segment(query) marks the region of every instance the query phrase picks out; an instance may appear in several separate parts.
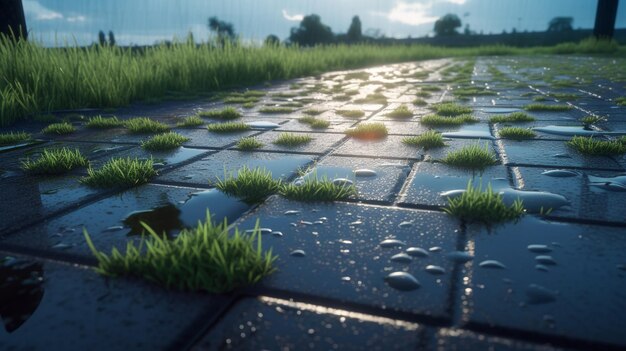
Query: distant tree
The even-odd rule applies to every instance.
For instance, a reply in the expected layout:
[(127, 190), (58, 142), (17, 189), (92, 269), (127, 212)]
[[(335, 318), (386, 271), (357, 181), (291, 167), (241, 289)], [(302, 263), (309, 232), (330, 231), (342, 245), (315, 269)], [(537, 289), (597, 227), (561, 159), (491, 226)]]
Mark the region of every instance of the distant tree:
[(271, 34), (267, 36), (264, 41), (264, 45), (269, 46), (279, 46), (280, 44), (280, 39), (278, 36)]
[(104, 32), (101, 29), (98, 34), (98, 42), (100, 46), (106, 46), (107, 44), (106, 36)]
[(572, 31), (573, 29), (573, 18), (571, 17), (554, 17), (549, 23), (549, 25), (547, 31), (550, 32), (557, 32)]
[(236, 37), (233, 25), (230, 23), (225, 22), (220, 20), (216, 17), (210, 17), (208, 20), (208, 25), (209, 29), (217, 34), (217, 41), (223, 45), (227, 41), (235, 41)]
[(304, 17), (299, 26), (291, 29), (291, 33), (289, 38), (289, 42), (298, 44), (302, 46), (313, 46), (319, 44), (327, 44), (333, 42), (334, 36), (330, 27), (323, 24), (319, 15), (313, 14)]
[(464, 28), (463, 34), (466, 35), (472, 35), (472, 32), (471, 32), (469, 24), (466, 24)]
[(111, 31), (109, 31), (108, 36), (108, 42), (110, 46), (114, 46), (116, 45), (115, 36), (114, 38), (114, 33)]
[(347, 33), (347, 40), (350, 42), (357, 42), (361, 40), (362, 38), (362, 27), (360, 19), (357, 15), (352, 18), (352, 21)]
[(459, 33), (455, 30), (463, 25), (462, 24), (461, 21), (457, 15), (453, 14), (446, 14), (446, 15), (437, 20), (434, 25), (434, 31), (437, 36), (445, 36), (456, 35)]

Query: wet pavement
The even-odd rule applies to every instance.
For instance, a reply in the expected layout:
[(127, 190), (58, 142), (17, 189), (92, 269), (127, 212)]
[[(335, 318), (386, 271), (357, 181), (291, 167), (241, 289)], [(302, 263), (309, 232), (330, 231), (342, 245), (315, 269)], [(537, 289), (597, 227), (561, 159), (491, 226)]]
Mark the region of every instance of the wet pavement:
[[(583, 156), (565, 143), (574, 135), (593, 133), (597, 138), (612, 139), (626, 132), (626, 106), (619, 106), (616, 99), (626, 96), (626, 60), (606, 57), (536, 57), (476, 58), (472, 71), (463, 72), (466, 60), (436, 60), (366, 68), (367, 75), (336, 72), (253, 88), (267, 92), (253, 107), (234, 104), (251, 130), (217, 135), (205, 127), (179, 128), (175, 123), (198, 112), (228, 106), (211, 96), (195, 101), (167, 101), (154, 105), (135, 105), (112, 111), (81, 111), (86, 116), (102, 114), (126, 118), (145, 116), (160, 120), (191, 140), (172, 152), (148, 152), (139, 147), (150, 135), (127, 134), (123, 129), (89, 130), (79, 118), (74, 123), (79, 131), (65, 136), (34, 135), (40, 142), (0, 150), (0, 321), (0, 348), (11, 350), (34, 349), (131, 349), (256, 350), (260, 349), (451, 350), (616, 350), (625, 348), (626, 302), (626, 156)], [(169, 291), (136, 279), (102, 277), (92, 270), (96, 262), (84, 241), (83, 228), (89, 232), (97, 248), (106, 252), (140, 239), (142, 221), (171, 235), (204, 219), (208, 208), (216, 222), (224, 219), (243, 230), (253, 228), (258, 219), (267, 230), (262, 243), (277, 255), (276, 272), (256, 285), (223, 295)], [(159, 175), (148, 184), (123, 191), (91, 189), (79, 183), (83, 168), (62, 176), (29, 176), (20, 169), (21, 160), (37, 157), (44, 148), (76, 147), (97, 167), (113, 157), (154, 158)], [(314, 176), (353, 181), (359, 193), (345, 202), (309, 203), (286, 200), (275, 194), (259, 205), (250, 205), (214, 190), (215, 181), (244, 167), (266, 167), (276, 179), (291, 182)], [(505, 200), (522, 195), (530, 210), (553, 207), (545, 216), (529, 214), (517, 222), (493, 226), (463, 223), (443, 212), (444, 192), (464, 189), (470, 181), (503, 192)], [(470, 107), (479, 122), (460, 126), (431, 127), (421, 124), (422, 117), (432, 113), (432, 104), (449, 100)], [(439, 162), (451, 151), (478, 143), (494, 152), (499, 163), (480, 171), (458, 169)], [(489, 124), (491, 116), (523, 111), (525, 105), (539, 103), (572, 106), (568, 111), (529, 111), (535, 122)], [(359, 140), (345, 136), (345, 130), (371, 121), (385, 124), (390, 135), (380, 140)], [(444, 133), (446, 146), (427, 150), (402, 143), (403, 139), (432, 129)], [(498, 138), (500, 129), (512, 125), (536, 130), (536, 139), (519, 141)], [(273, 143), (283, 131), (313, 137), (310, 142), (293, 148)], [(265, 145), (254, 151), (237, 151), (237, 140), (252, 136)], [(329, 122), (328, 128), (314, 128), (299, 119), (317, 111), (316, 118)], [(386, 115), (404, 103), (413, 115), (394, 119)], [(605, 118), (586, 129), (579, 119), (590, 114)], [(260, 109), (288, 105), (294, 112), (269, 114)], [(36, 131), (46, 124), (28, 124), (13, 129)], [(344, 117), (344, 110), (363, 110), (362, 117)], [(428, 104), (414, 105), (417, 96)], [(463, 93), (469, 87), (481, 93)]]

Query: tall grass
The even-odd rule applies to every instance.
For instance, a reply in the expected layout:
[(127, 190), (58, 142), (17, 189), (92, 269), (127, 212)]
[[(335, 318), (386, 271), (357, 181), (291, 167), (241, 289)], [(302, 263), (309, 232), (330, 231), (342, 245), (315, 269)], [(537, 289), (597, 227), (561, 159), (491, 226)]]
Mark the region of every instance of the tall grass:
[(159, 98), (172, 91), (187, 92), (214, 91), (233, 86), (250, 85), (274, 79), (286, 79), (310, 75), (332, 70), (347, 69), (387, 63), (459, 56), (528, 54), (539, 53), (606, 52), (611, 53), (621, 50), (616, 45), (590, 41), (579, 44), (549, 48), (517, 48), (502, 46), (488, 46), (472, 48), (445, 48), (422, 45), (401, 45), (380, 47), (376, 45), (322, 46), (304, 50), (296, 47), (229, 45), (217, 48), (213, 45), (192, 45), (188, 44), (160, 45), (137, 50), (119, 47), (68, 47), (59, 49), (45, 48), (31, 41), (13, 41), (2, 35), (0, 39), (0, 125), (7, 125), (43, 111), (92, 107), (117, 107), (136, 101)]

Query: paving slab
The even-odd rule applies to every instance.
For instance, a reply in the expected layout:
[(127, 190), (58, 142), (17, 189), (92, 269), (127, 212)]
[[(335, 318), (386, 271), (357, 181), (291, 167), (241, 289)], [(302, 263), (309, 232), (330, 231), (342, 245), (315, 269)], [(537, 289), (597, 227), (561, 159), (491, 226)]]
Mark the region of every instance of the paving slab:
[(4, 328), (0, 328), (0, 342), (4, 350), (32, 350), (49, 349), (53, 350), (138, 349), (158, 349), (177, 348), (181, 346), (179, 338), (200, 319), (205, 321), (215, 317), (227, 301), (227, 297), (193, 293), (181, 293), (127, 279), (106, 279), (98, 275), (90, 268), (28, 259), (0, 254), (0, 294), (3, 298), (1, 303), (0, 315)]
[[(272, 249), (278, 256), (276, 263), (277, 272), (260, 283), (263, 287), (335, 299), (348, 304), (353, 303), (379, 307), (389, 310), (442, 318), (448, 318), (450, 311), (450, 296), (454, 263), (446, 259), (444, 253), (455, 250), (460, 227), (458, 222), (441, 213), (353, 204), (329, 203), (306, 203), (290, 201), (278, 197), (274, 197), (235, 224), (242, 229), (252, 228), (260, 217), (262, 227), (281, 232), (281, 236), (270, 234), (264, 236), (264, 246)], [(385, 277), (394, 272), (408, 272), (420, 281), (421, 287), (411, 291), (396, 290), (385, 283)], [(427, 257), (415, 258), (406, 263), (392, 261), (391, 257), (413, 246), (433, 251)], [(407, 243), (387, 248), (379, 246), (382, 241), (391, 238)], [(443, 268), (443, 274), (430, 274), (425, 269), (429, 264)], [(297, 250), (303, 250), (304, 256), (300, 254)]]
[(403, 136), (387, 136), (387, 138), (375, 140), (362, 140), (354, 138), (350, 138), (333, 152), (332, 155), (353, 156), (362, 156), (385, 157), (419, 160), (422, 158), (422, 154), (420, 150), (402, 143)]
[[(514, 329), (584, 342), (606, 343), (614, 347), (626, 347), (626, 342), (622, 334), (623, 316), (617, 312), (626, 306), (624, 259), (623, 253), (626, 248), (626, 239), (623, 228), (608, 227), (543, 221), (529, 216), (516, 223), (506, 224), (489, 229), (474, 227), (468, 229), (469, 239), (467, 249), (474, 253), (475, 259), (465, 264), (463, 304), (463, 319), (472, 324), (485, 325), (494, 328)], [(494, 268), (480, 267), (487, 260), (495, 260), (503, 264), (506, 268)]]
[(441, 351), (485, 350), (512, 351), (557, 351), (566, 349), (552, 346), (548, 343), (540, 343), (528, 342), (502, 337), (472, 332), (460, 329), (440, 329), (436, 335), (436, 347), (432, 348)]
[(233, 150), (225, 150), (207, 156), (201, 159), (172, 171), (163, 174), (156, 178), (157, 180), (188, 184), (194, 184), (202, 186), (207, 186), (215, 182), (217, 178), (223, 179), (225, 175), (233, 173), (236, 177), (236, 172), (244, 166), (253, 169), (258, 167), (266, 169), (270, 171), (275, 179), (287, 179), (294, 176), (300, 168), (304, 168), (315, 159), (312, 155), (299, 155), (280, 153), (258, 152), (248, 152)]
[[(317, 133), (291, 132), (280, 132), (268, 131), (257, 136), (256, 139), (265, 145), (259, 148), (260, 151), (266, 150), (292, 152), (299, 152), (313, 154), (322, 154), (330, 151), (333, 146), (339, 143), (343, 139), (347, 137), (343, 134)], [(289, 146), (279, 145), (274, 143), (282, 133), (288, 133), (295, 136), (309, 136), (313, 139), (306, 144), (295, 146)]]
[(346, 350), (417, 350), (420, 344), (421, 328), (416, 324), (314, 305), (266, 297), (260, 297), (256, 299), (248, 298), (240, 300), (217, 325), (194, 346), (192, 350), (254, 350), (267, 349), (277, 350), (294, 349), (329, 350), (333, 349)]

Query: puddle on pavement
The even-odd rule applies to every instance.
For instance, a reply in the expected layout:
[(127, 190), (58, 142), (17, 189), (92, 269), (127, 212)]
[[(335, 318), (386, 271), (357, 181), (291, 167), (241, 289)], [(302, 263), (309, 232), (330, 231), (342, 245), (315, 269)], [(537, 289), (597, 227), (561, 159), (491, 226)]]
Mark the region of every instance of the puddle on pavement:
[(521, 109), (517, 108), (509, 108), (499, 107), (496, 107), (492, 108), (483, 108), (479, 110), (486, 113), (509, 113), (521, 111)]
[(155, 164), (159, 163), (164, 166), (178, 163), (182, 162), (206, 152), (206, 150), (194, 149), (182, 147), (175, 150), (164, 152), (152, 152), (152, 154)]
[(482, 125), (478, 124), (474, 125), (466, 125), (462, 126), (459, 130), (452, 132), (445, 132), (441, 134), (445, 138), (460, 138), (483, 139), (488, 139), (492, 140), (495, 139), (491, 134), (489, 130)]
[[(135, 211), (129, 214), (123, 221), (124, 225), (131, 230), (127, 235), (139, 235), (145, 232), (141, 222), (145, 223), (158, 234), (165, 234), (172, 235), (184, 228), (188, 228), (197, 226), (198, 222), (206, 219), (207, 211), (209, 211), (213, 222), (217, 224), (222, 222), (226, 219), (228, 223), (232, 223), (251, 207), (234, 197), (230, 197), (216, 189), (212, 189), (204, 191), (191, 194), (188, 199), (181, 204), (174, 204), (168, 203), (161, 206), (146, 210)], [(112, 228), (121, 229), (117, 226), (106, 229), (113, 232)]]
[(564, 126), (551, 125), (543, 127), (537, 127), (531, 128), (536, 131), (554, 135), (573, 136), (617, 136), (626, 135), (626, 131), (615, 131), (611, 132), (605, 131), (595, 130), (581, 126)]
[(255, 121), (251, 122), (246, 123), (250, 128), (255, 129), (274, 129), (279, 127), (280, 125), (276, 123), (267, 121)]
[[(312, 161), (312, 158), (304, 156), (290, 156), (288, 157), (282, 157), (275, 159), (250, 159), (245, 165), (250, 168), (253, 169), (258, 167), (263, 168), (271, 172), (274, 179), (283, 179), (288, 178), (300, 169), (304, 168), (308, 164)], [(226, 174), (232, 173), (235, 178), (238, 173), (238, 169), (227, 169)], [(221, 179), (224, 176), (220, 176)]]
[(588, 176), (589, 185), (593, 187), (599, 188), (605, 190), (616, 192), (626, 192), (626, 175), (621, 175), (613, 177), (600, 177), (589, 175)]
[[(555, 210), (570, 204), (568, 200), (562, 195), (541, 191), (526, 191), (508, 188), (501, 188), (499, 189), (493, 188), (493, 190), (502, 196), (502, 200), (507, 206), (511, 206), (518, 199), (523, 202), (524, 209), (530, 213), (541, 213), (550, 209)], [(447, 191), (441, 193), (441, 197), (452, 198), (460, 196), (465, 192), (465, 189), (456, 189)]]
[(9, 257), (4, 257), (0, 259), (0, 318), (7, 333), (11, 333), (15, 331), (28, 320), (38, 307), (42, 300), (44, 293), (43, 282), (44, 284), (43, 263)]

